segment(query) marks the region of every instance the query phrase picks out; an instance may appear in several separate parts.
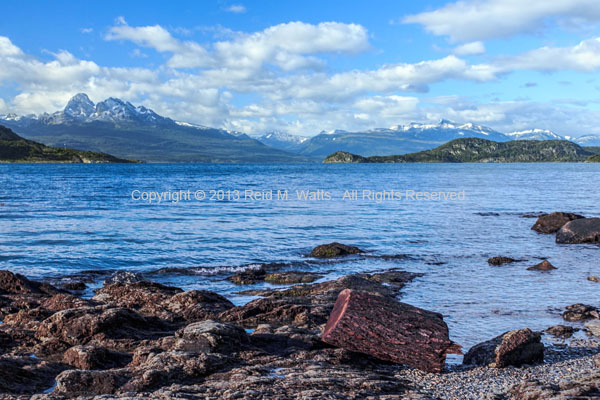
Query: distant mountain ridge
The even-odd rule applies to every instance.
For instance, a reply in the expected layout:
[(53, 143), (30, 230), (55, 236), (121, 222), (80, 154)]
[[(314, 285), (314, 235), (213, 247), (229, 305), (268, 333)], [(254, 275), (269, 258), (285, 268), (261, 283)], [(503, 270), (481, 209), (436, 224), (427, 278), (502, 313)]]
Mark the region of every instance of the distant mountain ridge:
[(296, 162), (305, 162), (307, 158), (270, 147), (241, 133), (212, 128), (181, 122), (162, 116), (143, 106), (135, 106), (128, 102), (112, 97), (95, 104), (82, 92), (71, 98), (63, 110), (48, 114), (21, 116), (12, 114), (0, 118), (0, 122), (25, 137), (51, 146), (68, 147), (113, 154), (119, 157), (154, 162), (225, 162), (229, 163)]
[(497, 142), (479, 138), (463, 138), (453, 140), (434, 149), (402, 155), (380, 156), (365, 157), (345, 152), (335, 152), (324, 159), (322, 163), (456, 163), (475, 162), (479, 163), (550, 162), (583, 162), (587, 161), (594, 162), (597, 158), (594, 153), (572, 142), (561, 140), (519, 140), (504, 142)]

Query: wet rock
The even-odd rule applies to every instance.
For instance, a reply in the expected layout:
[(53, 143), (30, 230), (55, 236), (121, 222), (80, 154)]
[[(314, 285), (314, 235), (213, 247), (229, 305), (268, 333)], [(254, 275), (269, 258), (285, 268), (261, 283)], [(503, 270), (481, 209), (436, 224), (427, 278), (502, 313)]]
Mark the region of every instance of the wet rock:
[(571, 244), (592, 243), (600, 243), (600, 218), (585, 218), (571, 221), (564, 225), (556, 234), (556, 242), (559, 243)]
[(309, 255), (310, 257), (321, 258), (332, 258), (350, 255), (364, 253), (364, 251), (356, 247), (352, 246), (345, 245), (337, 242), (332, 242), (332, 243), (320, 245), (314, 248)]
[(520, 260), (513, 259), (509, 257), (506, 257), (500, 256), (498, 257), (493, 257), (488, 259), (488, 263), (491, 265), (497, 266), (509, 263), (513, 263), (518, 261)]
[(68, 370), (59, 374), (56, 378), (56, 387), (52, 393), (54, 395), (60, 395), (62, 394), (71, 396), (80, 395), (93, 395), (110, 394), (115, 393), (118, 388), (126, 382), (126, 378), (111, 372), (106, 371), (84, 370)]
[(527, 268), (527, 270), (546, 271), (547, 271), (553, 270), (558, 269), (552, 265), (549, 261), (545, 260), (540, 263), (534, 266)]
[(52, 295), (60, 292), (58, 289), (51, 285), (29, 280), (24, 276), (19, 274), (15, 274), (7, 270), (0, 270), (0, 294), (39, 294)]
[(573, 305), (567, 306), (565, 311), (562, 316), (567, 321), (583, 321), (591, 319), (599, 319), (600, 315), (596, 307), (588, 305), (578, 303)]
[(73, 282), (69, 282), (61, 285), (61, 288), (70, 291), (77, 292), (85, 290), (88, 286), (83, 282), (79, 281), (75, 281)]
[(267, 282), (275, 284), (288, 284), (307, 283), (311, 283), (318, 279), (322, 277), (322, 275), (312, 273), (308, 272), (294, 271), (287, 271), (289, 272), (275, 273), (267, 274), (264, 279)]
[(125, 353), (110, 350), (103, 347), (87, 345), (83, 346), (79, 345), (70, 348), (64, 353), (63, 360), (64, 363), (78, 369), (91, 370), (102, 370), (123, 367), (131, 361), (131, 356)]
[(558, 212), (554, 212), (550, 214), (545, 214), (541, 215), (531, 229), (536, 231), (540, 233), (549, 234), (555, 233), (567, 223), (574, 220), (584, 218), (583, 216), (571, 213)]
[(42, 391), (51, 387), (54, 381), (54, 377), (65, 368), (62, 364), (40, 360), (34, 357), (26, 356), (2, 355), (0, 358), (0, 393), (25, 394), (30, 394)]
[(564, 325), (555, 325), (545, 330), (545, 332), (551, 335), (561, 338), (568, 338), (572, 336), (575, 330), (573, 327)]
[(238, 285), (251, 285), (260, 282), (264, 281), (267, 273), (265, 269), (262, 268), (258, 269), (248, 269), (227, 278), (225, 279)]
[(128, 271), (120, 271), (115, 273), (105, 280), (104, 279), (103, 285), (106, 286), (117, 284), (131, 285), (132, 284), (146, 281), (142, 273), (136, 273)]
[(544, 357), (544, 346), (541, 342), (541, 334), (527, 329), (509, 331), (491, 340), (473, 346), (467, 353), (464, 358), (463, 364), (470, 365), (486, 365), (495, 368), (503, 368), (509, 366), (520, 366), (526, 364), (532, 364), (542, 362)]
[(102, 306), (63, 310), (55, 313), (41, 323), (35, 334), (36, 338), (43, 341), (49, 341), (55, 339), (71, 345), (85, 344), (95, 338), (124, 339), (131, 339), (138, 340), (157, 337), (166, 335), (166, 326), (158, 320), (146, 318), (135, 312), (125, 308)]
[(594, 282), (600, 282), (600, 277), (596, 276), (589, 276), (588, 275), (587, 280)]
[(600, 320), (593, 320), (586, 322), (584, 325), (587, 330), (591, 335), (595, 336), (600, 337)]
[(207, 320), (199, 322), (193, 323), (177, 331), (176, 337), (192, 343), (196, 347), (196, 351), (220, 353), (230, 353), (238, 350), (244, 345), (249, 343), (247, 335), (244, 329), (238, 326), (231, 324), (217, 322), (213, 320)]
[(321, 337), (324, 342), (352, 351), (368, 354), (380, 359), (408, 365), (429, 372), (441, 372), (444, 368), (446, 352), (456, 350), (456, 346), (449, 340), (448, 328), (440, 314), (425, 310), (387, 298), (366, 292), (347, 289), (340, 293)]

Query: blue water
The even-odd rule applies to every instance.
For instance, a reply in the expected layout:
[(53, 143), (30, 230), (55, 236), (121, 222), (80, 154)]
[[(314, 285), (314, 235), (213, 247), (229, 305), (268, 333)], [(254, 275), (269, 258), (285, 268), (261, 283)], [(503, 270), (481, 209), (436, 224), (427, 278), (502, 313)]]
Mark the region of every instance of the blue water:
[[(245, 288), (224, 281), (228, 271), (274, 262), (288, 263), (284, 268), (324, 272), (328, 280), (348, 273), (397, 268), (426, 274), (404, 289), (403, 301), (445, 314), (453, 340), (467, 347), (508, 330), (523, 327), (542, 329), (561, 322), (559, 311), (566, 305), (578, 302), (600, 305), (599, 284), (585, 280), (588, 275), (600, 275), (599, 247), (582, 245), (556, 245), (552, 235), (539, 235), (529, 229), (536, 219), (524, 218), (523, 214), (564, 210), (598, 217), (600, 164), (492, 164), (286, 165), (0, 165), (0, 268), (22, 273), (31, 278), (55, 277), (84, 270), (121, 269), (148, 272), (164, 268), (188, 268), (194, 274), (160, 273), (151, 279), (186, 288), (218, 290), (239, 305), (251, 299), (234, 293)], [(353, 258), (337, 263), (320, 263), (303, 256), (315, 245), (334, 240), (358, 246), (375, 256), (407, 254), (407, 258)], [(190, 189), (192, 193), (198, 190), (240, 191), (240, 199), (168, 202), (150, 204), (132, 199), (132, 191), (160, 192)], [(408, 200), (379, 202), (361, 199), (362, 190), (465, 192), (465, 201), (424, 201)], [(244, 191), (289, 190), (289, 200), (244, 200)], [(295, 190), (327, 190), (333, 200), (298, 201)], [(499, 254), (528, 260), (501, 267), (488, 266), (486, 259)], [(548, 273), (529, 271), (525, 268), (538, 263), (545, 256), (559, 269)], [(359, 190), (359, 200), (341, 200), (344, 190)]]

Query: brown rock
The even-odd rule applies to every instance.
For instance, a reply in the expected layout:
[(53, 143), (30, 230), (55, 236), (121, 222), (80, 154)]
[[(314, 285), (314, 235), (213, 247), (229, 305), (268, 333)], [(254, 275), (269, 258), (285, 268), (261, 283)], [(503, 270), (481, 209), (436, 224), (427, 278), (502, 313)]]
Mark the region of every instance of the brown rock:
[(219, 314), (234, 307), (234, 305), (226, 298), (214, 292), (202, 290), (191, 290), (174, 295), (164, 302), (165, 307), (172, 313), (186, 321), (191, 322), (201, 321), (206, 319), (213, 318)]
[(549, 328), (545, 330), (545, 332), (551, 335), (562, 338), (568, 338), (572, 336), (575, 330), (573, 327), (564, 325), (557, 325)]
[(239, 285), (251, 285), (260, 282), (264, 281), (266, 275), (266, 271), (263, 267), (259, 269), (248, 269), (226, 278), (226, 280)]
[(318, 279), (322, 277), (322, 275), (312, 273), (308, 272), (294, 271), (287, 271), (289, 272), (275, 273), (267, 274), (264, 279), (267, 282), (275, 284), (288, 284), (307, 283), (311, 283)]
[(161, 303), (174, 295), (183, 292), (180, 288), (166, 286), (158, 283), (146, 281), (141, 281), (130, 284), (126, 283), (117, 283), (106, 286), (98, 290), (92, 300), (121, 307), (124, 307), (147, 313), (154, 314)]
[(504, 257), (500, 256), (501, 257), (493, 257), (488, 259), (488, 263), (491, 265), (498, 266), (503, 264), (516, 262), (519, 261), (508, 257)]
[(428, 311), (384, 297), (361, 291), (346, 289), (340, 293), (321, 338), (326, 343), (352, 351), (368, 354), (380, 359), (408, 365), (429, 372), (442, 372), (447, 352), (456, 350), (456, 346), (448, 338), (448, 328), (440, 314)]
[(503, 368), (511, 365), (518, 366), (542, 362), (544, 355), (544, 346), (541, 342), (541, 334), (527, 329), (510, 331), (491, 340), (473, 346), (465, 355), (463, 363), (469, 365), (485, 365), (496, 368)]
[(566, 310), (563, 314), (563, 318), (567, 321), (583, 321), (591, 319), (596, 319), (600, 318), (600, 314), (596, 308), (592, 306), (578, 303), (578, 304), (571, 305), (566, 307), (567, 312)]
[(28, 279), (24, 276), (19, 274), (15, 274), (6, 270), (0, 270), (0, 294), (42, 294), (49, 295), (61, 292), (56, 288), (49, 284), (32, 281)]
[(111, 372), (105, 371), (81, 370), (68, 370), (59, 374), (56, 378), (56, 387), (51, 394), (63, 394), (71, 396), (80, 395), (91, 395), (112, 394), (127, 380), (124, 377)]
[(534, 266), (527, 268), (527, 270), (547, 271), (558, 269), (552, 265), (549, 261), (545, 260), (544, 261)]
[(44, 361), (28, 356), (2, 355), (0, 358), (0, 393), (25, 394), (31, 394), (45, 390), (51, 387), (57, 374), (64, 369), (64, 365), (57, 363)]
[(83, 346), (79, 345), (70, 348), (64, 353), (63, 360), (64, 363), (78, 369), (91, 370), (100, 370), (123, 367), (131, 361), (131, 357), (128, 354), (114, 351), (98, 346), (93, 346), (89, 345)]
[(244, 329), (238, 326), (232, 324), (222, 323), (211, 320), (192, 323), (176, 332), (176, 337), (193, 343), (198, 348), (194, 351), (204, 352), (227, 353), (233, 352), (238, 350), (244, 345), (249, 343), (247, 335)]
[(41, 305), (45, 309), (53, 311), (59, 311), (74, 308), (88, 307), (96, 304), (95, 303), (69, 294), (57, 294), (44, 301)]
[(314, 248), (309, 255), (310, 257), (321, 258), (333, 258), (337, 257), (364, 253), (364, 251), (356, 247), (352, 246), (345, 245), (337, 242), (332, 242), (332, 243), (320, 245)]
[(593, 243), (600, 243), (600, 218), (585, 218), (571, 221), (564, 225), (556, 234), (556, 243), (572, 244)]
[(583, 216), (571, 213), (557, 212), (552, 212), (554, 213), (541, 215), (531, 229), (541, 233), (547, 234), (551, 234), (556, 232), (567, 223), (574, 220), (584, 218)]
[(587, 280), (594, 282), (600, 282), (600, 277), (596, 276), (589, 276), (588, 275)]

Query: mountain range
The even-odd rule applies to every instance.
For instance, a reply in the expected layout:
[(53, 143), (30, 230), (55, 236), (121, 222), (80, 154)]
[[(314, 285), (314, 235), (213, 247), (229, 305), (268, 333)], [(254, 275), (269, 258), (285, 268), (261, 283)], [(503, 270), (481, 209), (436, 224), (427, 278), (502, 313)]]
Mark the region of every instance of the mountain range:
[(162, 116), (143, 106), (137, 106), (116, 98), (109, 98), (94, 105), (86, 94), (80, 93), (71, 98), (64, 109), (50, 114), (19, 116), (12, 114), (0, 116), (0, 123), (12, 129), (24, 138), (37, 141), (49, 146), (68, 147), (82, 150), (107, 153), (126, 159), (137, 159), (150, 162), (244, 162), (248, 163), (320, 161), (329, 154), (340, 151), (366, 156), (380, 156), (404, 154), (432, 149), (457, 138), (471, 137), (500, 142), (516, 140), (569, 140), (583, 146), (600, 146), (600, 136), (591, 135), (574, 138), (560, 136), (548, 130), (534, 129), (516, 132), (502, 133), (488, 127), (471, 123), (461, 124), (446, 120), (433, 124), (414, 123), (354, 132), (338, 130), (320, 133), (312, 137), (303, 137), (277, 131), (254, 137), (242, 133), (181, 122)]
[(285, 162), (305, 162), (308, 158), (267, 146), (244, 134), (180, 122), (159, 115), (153, 111), (142, 106), (136, 106), (116, 98), (110, 98), (96, 104), (92, 102), (86, 94), (81, 93), (71, 98), (63, 110), (48, 114), (21, 116), (10, 114), (0, 118), (0, 124), (12, 129), (25, 138), (52, 146), (73, 148), (89, 151), (108, 153), (121, 158), (142, 160), (152, 162)]
[(272, 140), (273, 134), (267, 135), (257, 138), (263, 142), (272, 146), (312, 158), (321, 158), (338, 151), (346, 152), (367, 157), (377, 155), (382, 156), (412, 153), (431, 149), (455, 139), (469, 137), (484, 139), (499, 142), (506, 142), (516, 140), (568, 140), (583, 146), (600, 146), (600, 136), (589, 135), (577, 138), (563, 137), (549, 130), (535, 129), (506, 133), (502, 133), (487, 127), (471, 123), (461, 124), (446, 120), (442, 120), (436, 124), (427, 124), (413, 123), (363, 131), (351, 132), (338, 130), (331, 132), (323, 132), (311, 138), (301, 138), (295, 137), (291, 140), (285, 140), (290, 135), (280, 134), (275, 136), (277, 140)]

